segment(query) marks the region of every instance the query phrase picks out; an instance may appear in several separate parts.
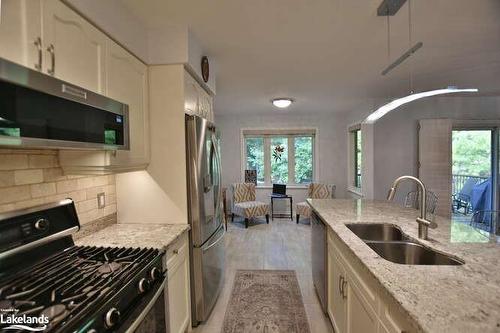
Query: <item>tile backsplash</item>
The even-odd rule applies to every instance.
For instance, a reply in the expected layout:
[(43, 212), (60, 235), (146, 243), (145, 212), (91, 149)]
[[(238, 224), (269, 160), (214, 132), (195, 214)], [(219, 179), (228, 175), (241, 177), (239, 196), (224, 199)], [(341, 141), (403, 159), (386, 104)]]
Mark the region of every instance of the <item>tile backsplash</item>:
[[(64, 175), (58, 161), (58, 154), (56, 150), (40, 150), (0, 149), (0, 213), (17, 209), (26, 208), (67, 198), (72, 198), (75, 202), (81, 225), (85, 226), (100, 221), (116, 220), (116, 198), (115, 175), (94, 176)], [(105, 192), (106, 206), (98, 209), (97, 193)]]

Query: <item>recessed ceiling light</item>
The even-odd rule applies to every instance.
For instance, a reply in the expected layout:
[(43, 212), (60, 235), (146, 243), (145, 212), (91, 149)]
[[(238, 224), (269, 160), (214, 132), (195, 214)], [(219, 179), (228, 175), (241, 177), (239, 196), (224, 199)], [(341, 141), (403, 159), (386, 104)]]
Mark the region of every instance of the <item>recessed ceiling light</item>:
[(272, 104), (277, 107), (280, 108), (286, 108), (290, 106), (292, 104), (293, 100), (294, 99), (288, 98), (277, 98), (272, 100)]

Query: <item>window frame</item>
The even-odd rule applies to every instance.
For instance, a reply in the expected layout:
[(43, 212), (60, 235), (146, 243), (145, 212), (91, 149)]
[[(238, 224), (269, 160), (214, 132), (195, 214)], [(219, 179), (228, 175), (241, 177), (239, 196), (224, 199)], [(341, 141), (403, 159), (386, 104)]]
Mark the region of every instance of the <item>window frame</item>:
[[(348, 128), (349, 144), (349, 167), (348, 187), (351, 192), (361, 193), (363, 184), (363, 145), (361, 124), (356, 124)], [(361, 160), (358, 159), (358, 139), (361, 140)], [(358, 175), (358, 163), (360, 163), (360, 171)]]
[(241, 180), (244, 181), (244, 175), (247, 164), (247, 155), (246, 138), (263, 138), (264, 160), (264, 182), (257, 183), (257, 187), (265, 188), (272, 187), (271, 166), (271, 138), (276, 137), (287, 137), (288, 179), (287, 186), (292, 187), (307, 187), (310, 183), (295, 183), (295, 150), (294, 137), (312, 137), (312, 175), (311, 182), (314, 182), (316, 178), (318, 162), (316, 157), (318, 148), (317, 141), (318, 130), (315, 128), (306, 128), (304, 129), (241, 129)]

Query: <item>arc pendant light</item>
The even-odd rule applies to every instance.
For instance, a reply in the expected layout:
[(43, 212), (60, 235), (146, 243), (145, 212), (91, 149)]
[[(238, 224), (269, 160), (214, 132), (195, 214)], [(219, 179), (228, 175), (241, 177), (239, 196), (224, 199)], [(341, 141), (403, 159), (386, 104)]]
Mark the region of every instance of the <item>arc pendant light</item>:
[[(479, 91), (475, 88), (469, 88), (461, 89), (454, 86), (450, 86), (446, 88), (427, 91), (416, 93), (413, 92), (413, 87), (412, 64), (410, 58), (409, 81), (409, 86), (410, 94), (392, 101), (379, 107), (368, 116), (363, 123), (372, 124), (390, 112), (401, 106), (420, 99), (433, 96), (458, 93), (474, 93)], [(407, 51), (382, 71), (381, 75), (384, 76), (413, 55), (418, 50), (424, 45), (421, 41), (412, 46), (412, 37), (411, 4), (411, 0), (408, 0), (409, 20), (408, 18), (409, 26), (409, 50)], [(388, 38), (388, 59), (390, 59), (390, 35), (389, 14), (387, 14)]]

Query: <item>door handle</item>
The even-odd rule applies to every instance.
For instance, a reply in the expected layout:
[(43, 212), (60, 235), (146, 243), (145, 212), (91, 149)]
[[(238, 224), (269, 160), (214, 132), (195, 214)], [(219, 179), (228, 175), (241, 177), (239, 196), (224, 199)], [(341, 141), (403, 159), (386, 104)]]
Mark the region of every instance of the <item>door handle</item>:
[(51, 43), (47, 49), (51, 57), (51, 68), (48, 69), (48, 74), (53, 75), (55, 75), (55, 48), (53, 44), (52, 45)]
[(40, 37), (37, 37), (34, 42), (35, 47), (37, 48), (38, 60), (34, 65), (35, 69), (39, 70), (39, 72), (42, 68), (42, 42)]
[(225, 230), (222, 226), (222, 232), (221, 236), (220, 236), (212, 243), (206, 247), (201, 249), (203, 253), (207, 251), (211, 248), (219, 243), (219, 241), (221, 241), (225, 235)]

